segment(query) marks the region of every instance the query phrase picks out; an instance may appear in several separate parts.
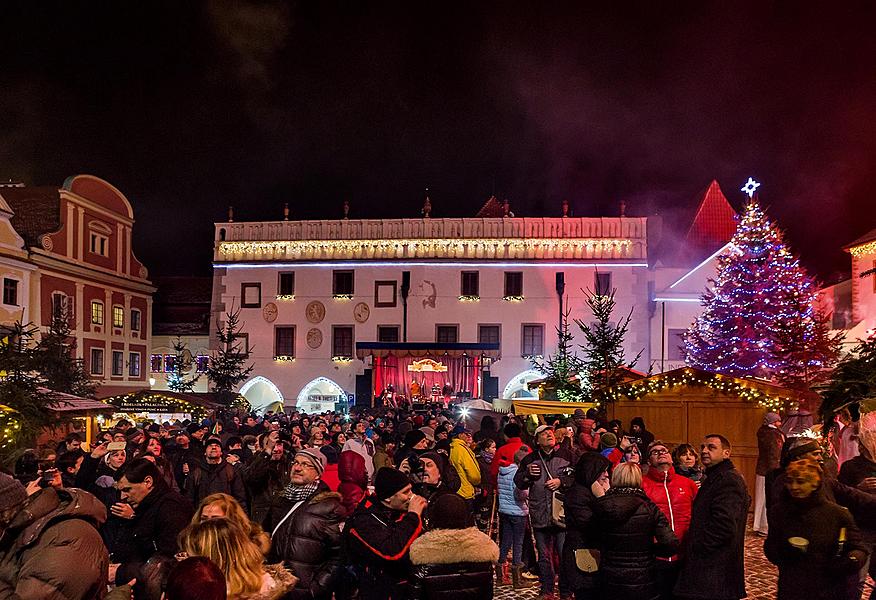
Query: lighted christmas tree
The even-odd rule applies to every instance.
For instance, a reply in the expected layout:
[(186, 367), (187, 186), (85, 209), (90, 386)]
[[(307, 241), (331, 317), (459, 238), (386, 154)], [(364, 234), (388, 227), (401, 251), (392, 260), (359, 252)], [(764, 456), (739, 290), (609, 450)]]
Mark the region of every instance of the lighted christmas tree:
[[(717, 278), (710, 281), (712, 287), (702, 297), (703, 311), (685, 335), (685, 351), (688, 364), (710, 371), (742, 376), (780, 377), (809, 380), (809, 374), (837, 357), (818, 348), (819, 344), (825, 345), (826, 328), (820, 323), (813, 306), (816, 292), (815, 284), (785, 245), (782, 234), (768, 218), (755, 199), (746, 206), (737, 230), (728, 247), (718, 258)], [(751, 181), (743, 190), (752, 193)]]

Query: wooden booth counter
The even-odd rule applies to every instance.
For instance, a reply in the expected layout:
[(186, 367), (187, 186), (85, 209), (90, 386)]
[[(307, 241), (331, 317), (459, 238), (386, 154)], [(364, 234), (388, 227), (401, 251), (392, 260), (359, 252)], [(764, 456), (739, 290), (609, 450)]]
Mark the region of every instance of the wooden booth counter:
[(620, 419), (627, 430), (632, 417), (641, 416), (650, 432), (657, 438), (674, 446), (683, 443), (689, 443), (698, 449), (705, 435), (715, 433), (723, 435), (730, 441), (732, 448), (731, 460), (743, 476), (753, 499), (758, 446), (756, 433), (767, 410), (779, 412), (801, 405), (808, 405), (818, 398), (817, 394), (794, 391), (758, 380), (738, 378), (691, 368), (682, 368), (627, 383), (608, 391), (613, 401), (605, 403), (608, 419)]

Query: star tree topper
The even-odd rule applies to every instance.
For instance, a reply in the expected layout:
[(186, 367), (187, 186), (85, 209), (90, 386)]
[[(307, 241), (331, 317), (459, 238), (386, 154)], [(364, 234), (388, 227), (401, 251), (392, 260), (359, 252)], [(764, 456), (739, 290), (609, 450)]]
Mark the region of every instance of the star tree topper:
[(757, 189), (761, 184), (753, 179), (754, 178), (749, 177), (747, 182), (741, 189), (741, 191), (747, 194), (751, 198), (752, 198)]

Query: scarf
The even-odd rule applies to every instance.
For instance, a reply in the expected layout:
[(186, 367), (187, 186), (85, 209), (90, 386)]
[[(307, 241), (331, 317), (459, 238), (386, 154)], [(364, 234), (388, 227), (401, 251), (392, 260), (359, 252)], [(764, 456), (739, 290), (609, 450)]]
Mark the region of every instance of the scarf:
[(310, 484), (300, 486), (290, 483), (281, 490), (279, 494), (282, 497), (293, 502), (304, 501), (316, 492), (320, 482), (317, 480)]

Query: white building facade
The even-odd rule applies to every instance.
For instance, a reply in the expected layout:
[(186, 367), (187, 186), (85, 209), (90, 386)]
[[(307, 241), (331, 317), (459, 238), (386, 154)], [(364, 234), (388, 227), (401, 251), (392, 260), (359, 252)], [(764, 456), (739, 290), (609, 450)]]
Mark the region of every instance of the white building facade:
[[(525, 383), (540, 376), (533, 371), (530, 357), (555, 353), (560, 310), (559, 277), (564, 285), (563, 300), (574, 318), (589, 319), (584, 290), (615, 291), (618, 320), (632, 311), (632, 320), (625, 344), (628, 358), (643, 350), (642, 365), (651, 364), (650, 314), (652, 309), (646, 218), (505, 218), (302, 221), (219, 223), (215, 225), (214, 270), (211, 332), (223, 321), (226, 312), (240, 310), (244, 343), (252, 353), (254, 377), (240, 388), (257, 410), (282, 405), (318, 410), (347, 395), (364, 394), (363, 376), (368, 378), (371, 393), (380, 391), (381, 379), (374, 374), (374, 358), (357, 351), (357, 344), (417, 344), (442, 348), (482, 344), (498, 347), (493, 359), (474, 363), (479, 372), (477, 385), (466, 393), (487, 399), (528, 395)], [(423, 355), (441, 360), (440, 351), (422, 350)]]

